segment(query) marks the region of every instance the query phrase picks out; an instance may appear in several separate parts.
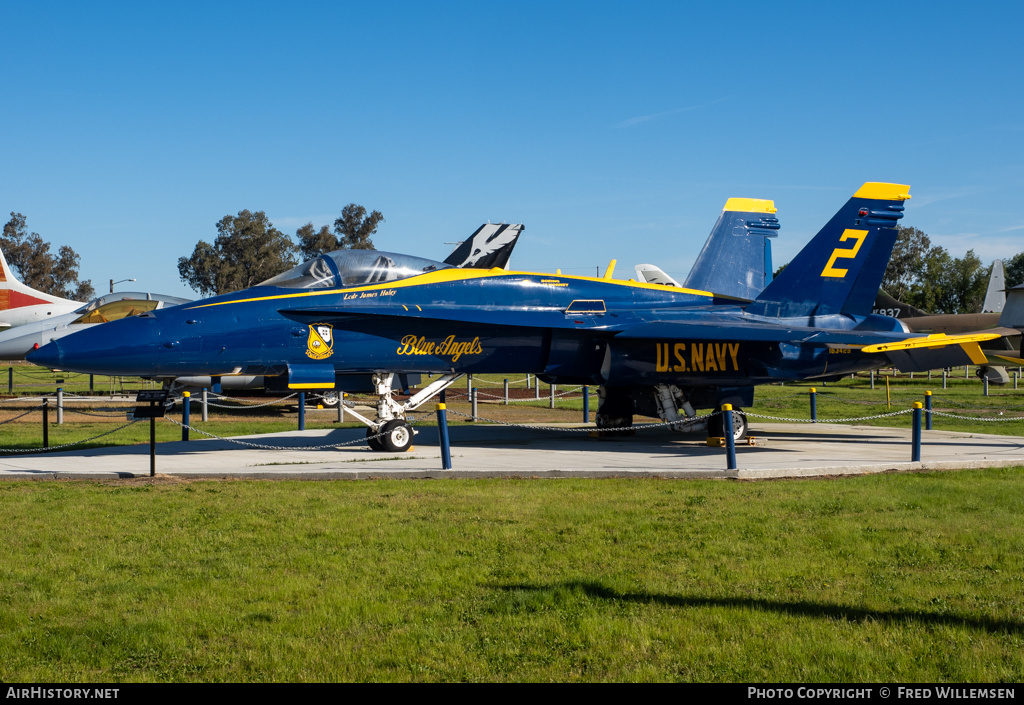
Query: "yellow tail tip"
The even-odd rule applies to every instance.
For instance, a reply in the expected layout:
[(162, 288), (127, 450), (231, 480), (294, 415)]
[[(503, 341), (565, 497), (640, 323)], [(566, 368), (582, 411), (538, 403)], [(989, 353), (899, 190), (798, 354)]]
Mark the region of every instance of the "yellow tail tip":
[(908, 185), (877, 182), (867, 182), (852, 196), (856, 198), (860, 198), (901, 201), (909, 200), (911, 197), (909, 193), (910, 186)]

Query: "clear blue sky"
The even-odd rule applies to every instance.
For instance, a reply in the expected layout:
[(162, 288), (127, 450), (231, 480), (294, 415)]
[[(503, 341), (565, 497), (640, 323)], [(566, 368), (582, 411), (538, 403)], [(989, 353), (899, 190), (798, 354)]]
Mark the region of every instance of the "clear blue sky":
[(330, 224), (350, 201), (382, 211), (386, 219), (374, 239), (377, 248), (441, 259), (483, 221), (525, 222), (512, 267), (586, 274), (618, 258), (618, 276), (630, 277), (634, 263), (654, 262), (678, 277), (685, 276), (728, 196), (774, 198), (782, 225), (775, 262), (787, 262), (864, 180), (911, 184), (905, 224), (918, 227), (958, 257), (971, 247), (986, 261), (1024, 251), (1024, 40), (1024, 3), (880, 2), (837, 3), (535, 2), (274, 2), (205, 3), (0, 2), (0, 82), (5, 100), (1, 115), (0, 216), (17, 210), (54, 248), (69, 243), (81, 256), (81, 275), (104, 293), (109, 279), (138, 278), (132, 288), (196, 297), (179, 280), (175, 263), (202, 239), (213, 242), (219, 218), (245, 209), (265, 211), (277, 227), (290, 234), (306, 222)]

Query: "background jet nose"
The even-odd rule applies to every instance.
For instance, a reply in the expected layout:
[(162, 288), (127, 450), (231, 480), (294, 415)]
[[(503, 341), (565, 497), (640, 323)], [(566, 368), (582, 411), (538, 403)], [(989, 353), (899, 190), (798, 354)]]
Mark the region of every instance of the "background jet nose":
[(58, 341), (53, 341), (33, 351), (29, 352), (26, 358), (29, 362), (45, 367), (54, 368), (60, 368), (62, 363), (62, 352)]

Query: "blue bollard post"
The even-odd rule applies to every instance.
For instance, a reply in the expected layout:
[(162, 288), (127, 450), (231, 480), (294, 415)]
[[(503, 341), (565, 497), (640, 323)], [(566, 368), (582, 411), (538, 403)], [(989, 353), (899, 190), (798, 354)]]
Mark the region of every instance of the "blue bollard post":
[(49, 409), (48, 398), (44, 397), (42, 401), (42, 411), (43, 433), (43, 448), (49, 448), (48, 437), (48, 421), (49, 415), (48, 413)]
[(731, 404), (724, 404), (721, 408), (723, 416), (723, 427), (727, 451), (727, 469), (732, 470), (737, 470), (735, 444)]
[(925, 392), (925, 408), (926, 412), (925, 419), (925, 430), (932, 430), (932, 393), (930, 390)]
[(94, 393), (94, 374), (90, 374), (89, 377), (89, 391), (90, 395)]
[(186, 391), (183, 394), (182, 425), (182, 441), (189, 441), (190, 409), (190, 392)]
[(298, 431), (305, 431), (305, 392), (298, 392)]
[(447, 470), (452, 469), (450, 450), (450, 444), (446, 416), (446, 405), (443, 403), (438, 403), (436, 409), (438, 424), (439, 441), (441, 450), (442, 469)]
[(920, 462), (921, 458), (921, 412), (922, 406), (921, 402), (913, 402), (913, 409), (912, 432), (912, 462)]
[(589, 387), (584, 385), (583, 390), (583, 423), (589, 423)]
[(811, 421), (815, 423), (817, 422), (816, 392), (816, 388), (810, 388), (809, 399), (810, 397), (810, 413)]

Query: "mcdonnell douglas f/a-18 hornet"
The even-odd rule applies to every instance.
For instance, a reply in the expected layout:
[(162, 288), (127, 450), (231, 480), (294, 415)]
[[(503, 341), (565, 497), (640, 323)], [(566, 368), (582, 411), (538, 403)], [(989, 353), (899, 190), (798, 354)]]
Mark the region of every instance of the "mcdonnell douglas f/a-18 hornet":
[[(379, 400), (375, 418), (364, 418), (373, 447), (395, 452), (409, 448), (413, 434), (405, 415), (467, 373), (533, 373), (547, 383), (601, 385), (598, 426), (617, 429), (630, 424), (634, 413), (649, 411), (678, 426), (697, 409), (714, 409), (725, 403), (749, 408), (756, 384), (832, 377), (892, 364), (902, 370), (922, 370), (981, 361), (979, 342), (999, 335), (914, 336), (895, 319), (870, 312), (895, 241), (909, 186), (866, 182), (783, 271), (752, 300), (681, 287), (600, 278), (511, 271), (454, 268), (439, 262), (377, 251), (347, 250), (325, 254), (252, 288), (117, 321), (52, 342), (27, 356), (42, 366), (80, 372), (129, 374), (168, 379), (191, 375), (280, 375), (291, 389), (332, 389), (342, 374), (372, 373)], [(434, 382), (402, 404), (392, 398), (392, 376), (400, 372), (441, 374)], [(740, 434), (746, 421), (737, 413)]]

